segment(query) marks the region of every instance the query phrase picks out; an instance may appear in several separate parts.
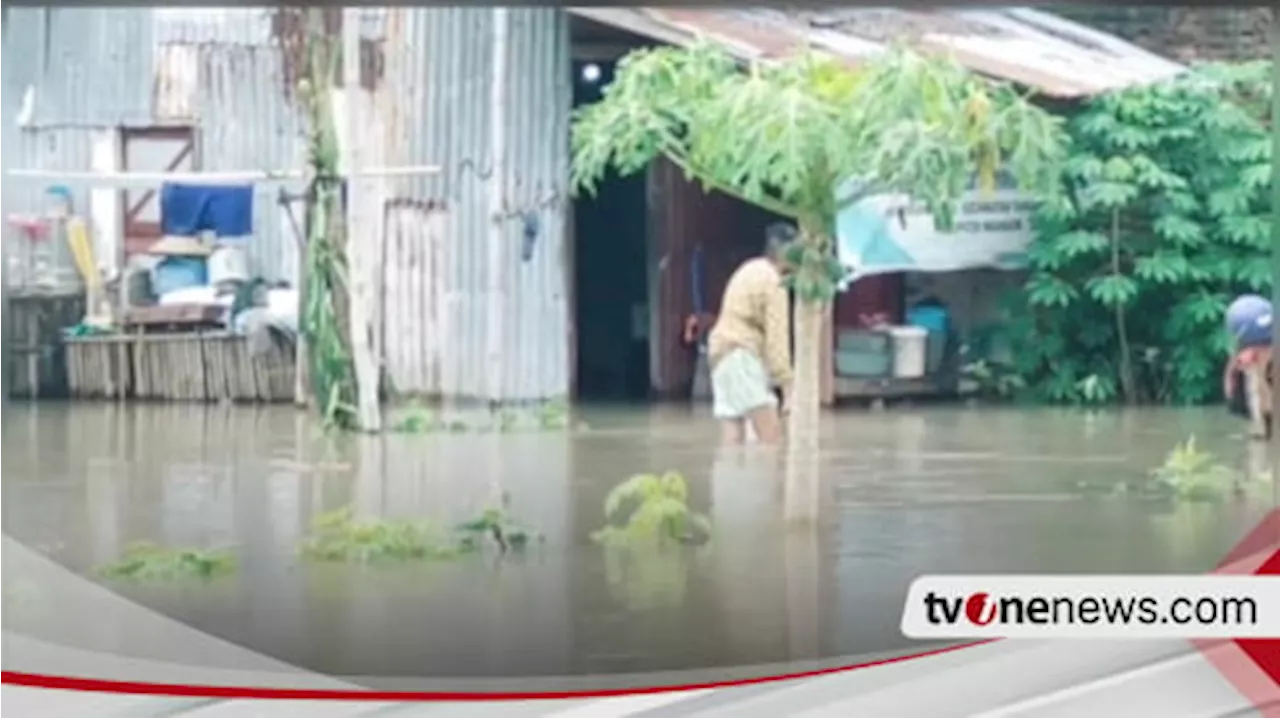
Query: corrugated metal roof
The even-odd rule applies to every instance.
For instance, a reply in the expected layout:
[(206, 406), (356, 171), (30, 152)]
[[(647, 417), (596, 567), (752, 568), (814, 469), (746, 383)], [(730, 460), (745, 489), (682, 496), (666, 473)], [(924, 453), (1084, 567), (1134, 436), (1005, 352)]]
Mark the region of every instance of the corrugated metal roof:
[(1166, 79), (1186, 70), (1183, 65), (1155, 55), (1121, 39), (1047, 13), (1022, 8), (909, 10), (894, 8), (844, 8), (793, 10), (708, 8), (569, 8), (570, 13), (671, 44), (685, 44), (702, 37), (722, 43), (740, 57), (765, 59), (784, 56), (806, 46), (819, 47), (855, 62), (882, 52), (893, 42), (902, 42), (924, 52), (947, 52), (963, 65), (979, 73), (1034, 88), (1047, 95), (1063, 98), (1086, 97), (1127, 86)]

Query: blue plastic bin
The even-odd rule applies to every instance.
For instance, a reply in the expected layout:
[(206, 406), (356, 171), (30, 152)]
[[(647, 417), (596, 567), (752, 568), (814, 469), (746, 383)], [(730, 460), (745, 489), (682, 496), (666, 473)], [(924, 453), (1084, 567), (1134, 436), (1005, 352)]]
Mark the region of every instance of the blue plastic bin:
[(950, 333), (950, 319), (948, 310), (939, 306), (926, 305), (911, 308), (906, 313), (906, 324), (924, 329), (928, 332), (926, 369), (931, 374), (937, 372), (941, 367), (945, 354), (947, 340)]
[(202, 257), (168, 257), (158, 263), (153, 271), (153, 290), (156, 296), (160, 296), (176, 290), (199, 286), (205, 286), (208, 282), (207, 261)]

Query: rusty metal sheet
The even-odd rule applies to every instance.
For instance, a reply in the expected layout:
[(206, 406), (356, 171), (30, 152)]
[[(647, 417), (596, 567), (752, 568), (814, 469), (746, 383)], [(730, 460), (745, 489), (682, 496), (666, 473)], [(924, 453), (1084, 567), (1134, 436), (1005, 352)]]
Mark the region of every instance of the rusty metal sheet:
[(892, 43), (903, 43), (924, 52), (945, 52), (975, 72), (1031, 87), (1047, 95), (1064, 98), (1086, 97), (1128, 85), (1163, 80), (1185, 70), (1182, 65), (1156, 56), (1125, 41), (1053, 15), (1026, 9), (976, 10), (942, 9), (844, 8), (815, 11), (796, 10), (707, 8), (572, 9), (568, 12), (664, 42), (686, 44), (700, 37), (720, 42), (743, 59), (779, 58), (806, 46), (820, 46), (853, 64), (881, 52)]
[(696, 37), (700, 36), (721, 43), (738, 53), (758, 58), (778, 58), (796, 52), (808, 44), (807, 32), (800, 28), (783, 27), (748, 15), (734, 15), (731, 11), (703, 9), (671, 8), (658, 9), (652, 8), (645, 11), (650, 17)]

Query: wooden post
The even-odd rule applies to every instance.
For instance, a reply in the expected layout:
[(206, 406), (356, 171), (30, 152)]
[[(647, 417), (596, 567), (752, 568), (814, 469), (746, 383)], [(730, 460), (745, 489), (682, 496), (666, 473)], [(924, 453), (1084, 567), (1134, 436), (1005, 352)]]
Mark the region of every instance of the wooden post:
[(381, 161), (386, 131), (384, 119), (379, 111), (380, 78), (376, 78), (372, 89), (365, 89), (361, 83), (361, 63), (360, 8), (343, 10), (343, 62), (347, 120), (345, 137), (340, 139), (343, 154), (346, 159), (345, 173), (350, 177), (348, 190), (346, 251), (349, 276), (349, 321), (356, 387), (358, 424), (364, 432), (381, 431), (380, 383), (381, 365), (376, 338), (381, 335), (381, 266), (385, 213), (385, 181), (377, 177), (357, 174), (360, 168)]
[(488, 277), (486, 337), (486, 381), (488, 398), (491, 408), (497, 409), (505, 398), (504, 325), (506, 296), (505, 275), (506, 255), (505, 251), (507, 159), (507, 84), (509, 9), (500, 7), (493, 10), (493, 26), (490, 122), (490, 143), (491, 175), (489, 179), (489, 207), (490, 223), (488, 241)]

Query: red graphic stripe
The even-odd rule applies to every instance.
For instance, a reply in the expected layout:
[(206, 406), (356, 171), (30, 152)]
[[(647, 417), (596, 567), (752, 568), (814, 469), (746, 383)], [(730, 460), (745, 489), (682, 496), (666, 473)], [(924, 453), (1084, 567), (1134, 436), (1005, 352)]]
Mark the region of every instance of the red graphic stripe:
[(0, 683), (49, 689), (156, 696), (230, 699), (318, 700), (391, 702), (402, 701), (491, 701), (588, 699), (735, 687), (814, 677), (896, 663), (943, 654), (992, 642), (996, 639), (978, 641), (865, 663), (818, 670), (721, 682), (625, 689), (554, 692), (435, 692), (276, 688), (266, 687), (169, 684), (55, 676), (12, 671), (0, 671)]

